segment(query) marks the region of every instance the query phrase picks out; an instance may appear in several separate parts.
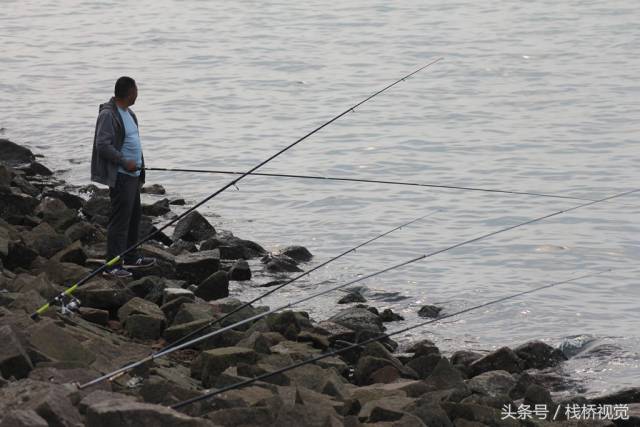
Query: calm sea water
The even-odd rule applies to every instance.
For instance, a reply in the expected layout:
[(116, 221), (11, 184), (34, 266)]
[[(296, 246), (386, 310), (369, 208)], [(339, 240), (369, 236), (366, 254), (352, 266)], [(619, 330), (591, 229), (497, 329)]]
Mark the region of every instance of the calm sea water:
[[(341, 119), (272, 162), (262, 171), (395, 180), (544, 192), (592, 198), (604, 197), (639, 186), (640, 34), (637, 30), (638, 1), (415, 1), (277, 2), (167, 1), (105, 2), (4, 0), (0, 20), (0, 128), (0, 135), (31, 147), (74, 184), (86, 184), (97, 105), (109, 99), (116, 77), (131, 74), (139, 83), (138, 113), (147, 166), (248, 169), (362, 98), (440, 55), (444, 60)], [(401, 341), (430, 336), (444, 349), (489, 349), (539, 338), (556, 345), (570, 335), (591, 334), (599, 339), (600, 351), (566, 364), (565, 370), (591, 393), (640, 384), (638, 281), (640, 195), (582, 209), (442, 254), (366, 282), (370, 303), (402, 313), (406, 321), (389, 325), (391, 330), (413, 323), (420, 305), (435, 302), (451, 312), (491, 299), (610, 267), (612, 272), (489, 307), (403, 336)], [(201, 209), (217, 225), (276, 250), (288, 244), (304, 244), (317, 256), (311, 266), (388, 229), (438, 208), (439, 213), (362, 249), (263, 302), (273, 306), (433, 250), (577, 204), (566, 200), (406, 187), (249, 177)], [(170, 194), (195, 202), (226, 183), (231, 177), (150, 172), (149, 181), (163, 184)], [(318, 320), (337, 311), (337, 293), (303, 305)], [(249, 284), (234, 284), (234, 294), (247, 298), (262, 292)]]

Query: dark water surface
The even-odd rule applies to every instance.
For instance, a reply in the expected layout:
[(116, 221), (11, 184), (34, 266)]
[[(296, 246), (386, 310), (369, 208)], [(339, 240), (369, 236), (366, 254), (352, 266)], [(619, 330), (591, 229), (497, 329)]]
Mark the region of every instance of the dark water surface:
[[(640, 7), (638, 1), (473, 1), (327, 2), (185, 1), (88, 2), (68, 1), (3, 1), (0, 19), (0, 120), (1, 136), (29, 146), (74, 184), (86, 184), (97, 105), (109, 98), (116, 77), (129, 74), (138, 80), (140, 96), (136, 105), (147, 166), (248, 169), (355, 102), (420, 65), (442, 55), (445, 60), (348, 115), (269, 164), (263, 171), (411, 181), (541, 192), (599, 198), (639, 186), (640, 40), (637, 24)], [(557, 345), (566, 336), (591, 334), (610, 350), (570, 361), (565, 369), (594, 392), (640, 383), (638, 281), (640, 195), (566, 214), (452, 251), (366, 282), (371, 303), (381, 308), (389, 307), (407, 317), (391, 329), (417, 321), (416, 311), (424, 303), (439, 303), (450, 312), (493, 298), (610, 267), (613, 272), (494, 306), (403, 336), (402, 341), (425, 336), (435, 338), (444, 349), (489, 349), (537, 338)], [(573, 201), (419, 188), (249, 177), (202, 209), (218, 225), (275, 250), (288, 244), (306, 244), (319, 262), (396, 225), (438, 208), (440, 213), (369, 246), (264, 301), (273, 306), (396, 263), (524, 220), (576, 205)], [(227, 182), (230, 177), (155, 172), (148, 179), (163, 186), (193, 203)], [(303, 305), (317, 319), (338, 311), (335, 294)], [(248, 284), (235, 285), (233, 293), (248, 298), (262, 292)]]

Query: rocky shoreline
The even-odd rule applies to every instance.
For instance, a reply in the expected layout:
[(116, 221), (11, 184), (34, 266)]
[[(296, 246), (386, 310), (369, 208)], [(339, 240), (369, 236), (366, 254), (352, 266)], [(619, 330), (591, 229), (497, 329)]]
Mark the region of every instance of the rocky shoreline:
[[(253, 273), (248, 260), (260, 259), (263, 271), (285, 275), (303, 271), (312, 254), (303, 246), (293, 246), (273, 255), (256, 243), (215, 228), (197, 211), (178, 221), (171, 236), (163, 233), (141, 247), (142, 252), (159, 260), (156, 266), (123, 282), (97, 276), (73, 293), (79, 301), (64, 314), (55, 306), (35, 321), (28, 315), (96, 267), (104, 258), (109, 205), (108, 192), (95, 186), (72, 187), (57, 177), (26, 148), (0, 138), (0, 426), (264, 426), (444, 426), (467, 427), (492, 426), (640, 426), (640, 388), (622, 390), (614, 394), (590, 399), (578, 395), (562, 400), (552, 397), (567, 354), (538, 340), (485, 353), (462, 350), (445, 356), (432, 341), (422, 340), (399, 352), (397, 343), (388, 338), (281, 373), (174, 411), (167, 406), (261, 375), (384, 333), (386, 323), (400, 319), (397, 313), (368, 306), (360, 294), (349, 293), (338, 302), (347, 306), (327, 320), (316, 321), (300, 310), (273, 313), (143, 365), (111, 381), (80, 389), (76, 386), (150, 354), (239, 307), (243, 302), (229, 296), (229, 282), (251, 280)], [(186, 204), (183, 199), (164, 197), (164, 188), (151, 184), (143, 189), (158, 196), (154, 203), (144, 205), (142, 236), (155, 230), (154, 217), (170, 217), (173, 206)], [(613, 420), (575, 420), (565, 408), (627, 404), (628, 416)], [(224, 327), (270, 310), (265, 307), (246, 307), (221, 321)], [(420, 314), (425, 317), (438, 317), (441, 308), (425, 305)], [(282, 284), (280, 279), (265, 286)], [(548, 421), (557, 412), (556, 421)]]

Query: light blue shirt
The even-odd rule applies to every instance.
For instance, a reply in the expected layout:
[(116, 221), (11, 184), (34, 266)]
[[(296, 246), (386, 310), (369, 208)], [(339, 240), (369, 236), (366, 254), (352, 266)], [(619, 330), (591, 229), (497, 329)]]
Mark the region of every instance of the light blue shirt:
[[(127, 160), (135, 160), (138, 169), (142, 167), (142, 149), (137, 125), (128, 110), (124, 110), (119, 107), (117, 108), (123, 121), (125, 130), (125, 136), (123, 145), (121, 151), (123, 158)], [(121, 165), (118, 170), (119, 173), (124, 173), (133, 176), (140, 176), (140, 170), (133, 172), (126, 171)]]

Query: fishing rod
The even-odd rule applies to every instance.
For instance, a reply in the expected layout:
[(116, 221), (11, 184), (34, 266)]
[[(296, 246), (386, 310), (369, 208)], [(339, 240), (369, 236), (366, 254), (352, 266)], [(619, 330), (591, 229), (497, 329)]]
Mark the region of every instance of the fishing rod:
[[(508, 190), (482, 188), (461, 186), (433, 184), (387, 180), (380, 180), (338, 177), (331, 177), (315, 175), (282, 174), (278, 173), (263, 173), (255, 172), (248, 175), (267, 177), (276, 177), (302, 179), (348, 182), (367, 183), (423, 187), (444, 189), (482, 192), (532, 196), (538, 197), (590, 201), (595, 200), (581, 197), (557, 195), (545, 193), (516, 191)], [(154, 168), (145, 168), (146, 171), (184, 172), (189, 173), (223, 174), (238, 175), (242, 175), (243, 172), (224, 170), (192, 169), (178, 168)]]
[(525, 295), (537, 292), (542, 290), (602, 274), (611, 270), (607, 270), (571, 278), (566, 280), (545, 285), (529, 290), (509, 295), (464, 309), (450, 314), (446, 314), (439, 317), (397, 330), (379, 335), (345, 347), (300, 361), (274, 371), (265, 373), (252, 378), (211, 391), (199, 396), (188, 399), (171, 406), (171, 408), (176, 410), (197, 402), (208, 399), (219, 394), (245, 386), (294, 369), (330, 357), (338, 355), (374, 342), (378, 341), (449, 318), (463, 314)]
[(216, 318), (177, 340), (167, 345), (142, 361), (135, 362), (127, 365), (119, 369), (80, 386), (81, 389), (103, 381), (107, 379), (113, 379), (146, 362), (155, 359), (161, 353), (181, 344), (211, 327), (217, 323), (220, 323), (229, 317), (258, 301), (272, 294), (288, 285), (337, 260), (369, 244), (398, 230), (428, 217), (438, 212), (438, 209), (418, 218), (402, 224), (391, 229), (351, 248), (311, 269), (304, 272), (290, 279), (270, 290), (249, 301), (242, 304), (220, 318)]
[(377, 276), (382, 274), (460, 247), (472, 243), (518, 228), (562, 214), (599, 203), (628, 195), (640, 191), (640, 189), (635, 189), (558, 211), (484, 234), (452, 245), (408, 260), (355, 279), (346, 283), (329, 288), (305, 297), (301, 299), (250, 317), (230, 325), (218, 329), (160, 352), (155, 353), (129, 365), (104, 375), (78, 387), (82, 389), (107, 379), (112, 379), (129, 370), (148, 362), (162, 357), (181, 349), (189, 347), (204, 340), (240, 326), (260, 319), (276, 312), (293, 307), (302, 303), (345, 287)]
[(229, 182), (219, 189), (205, 198), (195, 205), (137, 242), (125, 250), (121, 253), (86, 275), (77, 282), (36, 310), (31, 316), (34, 319), (48, 310), (51, 305), (57, 303), (64, 303), (65, 299), (70, 298), (77, 288), (103, 271), (119, 262), (123, 257), (170, 226), (209, 201), (227, 189), (236, 185), (239, 181), (303, 141), (309, 137), (357, 108), (375, 97), (443, 59), (444, 58), (438, 58), (434, 60), (388, 85), (347, 109), (282, 149), (261, 162), (246, 172)]

